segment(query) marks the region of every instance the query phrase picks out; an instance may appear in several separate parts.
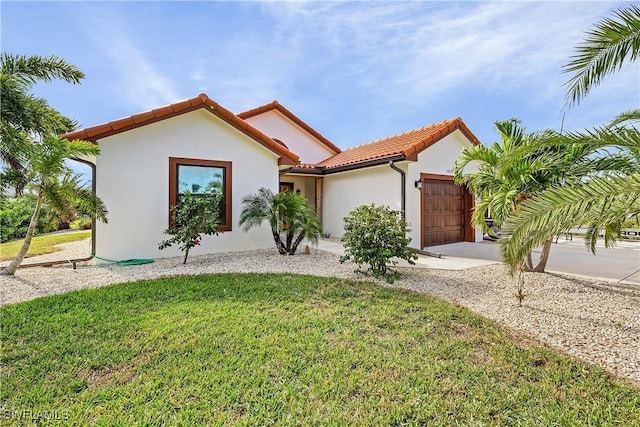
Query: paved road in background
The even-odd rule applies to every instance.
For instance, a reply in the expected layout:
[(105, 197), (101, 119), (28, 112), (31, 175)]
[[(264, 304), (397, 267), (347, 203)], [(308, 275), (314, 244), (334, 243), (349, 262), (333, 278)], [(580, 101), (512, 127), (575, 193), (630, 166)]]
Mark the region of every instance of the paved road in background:
[[(558, 242), (553, 244), (547, 266), (547, 271), (572, 274), (633, 284), (640, 285), (640, 242), (634, 241), (621, 241), (615, 248), (607, 249), (602, 245), (598, 246), (595, 256), (586, 248), (583, 239), (565, 240), (561, 237)], [(429, 251), (447, 256), (497, 261), (501, 261), (497, 243), (488, 241), (476, 243), (464, 242), (425, 248)], [(539, 254), (539, 250), (534, 252), (534, 261)]]

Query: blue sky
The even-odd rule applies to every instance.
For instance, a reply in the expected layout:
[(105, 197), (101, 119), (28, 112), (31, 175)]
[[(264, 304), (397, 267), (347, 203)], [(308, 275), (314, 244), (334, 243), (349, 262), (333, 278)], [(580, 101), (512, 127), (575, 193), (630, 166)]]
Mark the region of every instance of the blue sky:
[(541, 2), (535, 1), (487, 2), (480, 1), (368, 2), (24, 2), (1, 1), (1, 44), (3, 52), (61, 56), (87, 74), (81, 85), (57, 83), (39, 84), (34, 91), (58, 110), (88, 127), (205, 93), (225, 107), (237, 113), (276, 99), (342, 149), (457, 116), (485, 143), (495, 142), (494, 120), (519, 117), (528, 130), (559, 129), (565, 114), (564, 129), (581, 129), (603, 124), (622, 111), (640, 107), (640, 64), (633, 64), (607, 79), (578, 106), (565, 108), (563, 84), (569, 77), (560, 70), (592, 24), (628, 2)]

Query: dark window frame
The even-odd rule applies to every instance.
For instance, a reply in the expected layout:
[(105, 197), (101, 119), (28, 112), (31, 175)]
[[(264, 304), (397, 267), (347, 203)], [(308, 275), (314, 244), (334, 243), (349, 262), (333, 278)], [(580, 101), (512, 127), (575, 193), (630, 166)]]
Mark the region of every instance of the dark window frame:
[(171, 213), (171, 209), (176, 205), (178, 197), (178, 168), (180, 165), (189, 166), (212, 167), (220, 168), (224, 169), (223, 182), (224, 222), (219, 225), (219, 231), (232, 231), (232, 163), (224, 161), (186, 158), (170, 157), (169, 160), (169, 207), (168, 218), (169, 226), (173, 226), (173, 219)]

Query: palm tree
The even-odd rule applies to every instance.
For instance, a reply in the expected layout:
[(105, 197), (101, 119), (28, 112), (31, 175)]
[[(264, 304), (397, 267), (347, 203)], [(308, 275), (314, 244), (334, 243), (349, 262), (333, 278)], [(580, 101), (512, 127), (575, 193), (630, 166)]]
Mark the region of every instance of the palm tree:
[(48, 104), (44, 99), (36, 97), (28, 92), (37, 83), (60, 79), (77, 85), (85, 75), (74, 66), (55, 56), (29, 56), (4, 53), (0, 56), (0, 112), (0, 158), (6, 165), (2, 176), (4, 185), (14, 184), (19, 192), (25, 185), (24, 168), (33, 134), (41, 138), (47, 134), (58, 134), (66, 132), (76, 127), (76, 122), (62, 115)]
[[(243, 209), (239, 222), (245, 232), (255, 227), (260, 227), (265, 221), (269, 224), (277, 250), (282, 255), (294, 255), (300, 243), (306, 238), (316, 243), (321, 234), (321, 228), (314, 211), (302, 196), (289, 192), (275, 194), (270, 190), (264, 187), (259, 189), (257, 193), (244, 197), (242, 201)], [(282, 233), (285, 233), (285, 241), (282, 240)]]
[[(480, 199), (472, 215), (472, 222), (477, 226), (486, 228), (484, 218), (490, 215), (497, 227), (504, 227), (511, 217), (519, 212), (521, 206), (553, 186), (564, 186), (580, 183), (582, 179), (596, 173), (607, 173), (636, 170), (638, 162), (634, 156), (626, 152), (607, 153), (602, 140), (585, 138), (581, 139), (574, 135), (564, 136), (550, 130), (527, 134), (518, 121), (513, 119), (495, 123), (502, 141), (489, 147), (475, 146), (464, 150), (457, 162), (454, 171), (457, 181), (465, 185)], [(541, 233), (535, 245), (529, 247), (523, 267), (525, 271), (541, 272), (545, 270), (554, 233)], [(542, 250), (539, 262), (534, 267), (530, 252), (541, 243)], [(471, 163), (476, 163), (478, 170), (464, 175), (464, 168)]]
[(68, 209), (70, 201), (82, 211), (89, 214), (102, 221), (107, 222), (107, 211), (102, 201), (93, 193), (91, 189), (80, 185), (77, 179), (58, 179), (69, 170), (64, 161), (86, 155), (97, 155), (99, 151), (98, 147), (90, 142), (77, 140), (72, 141), (62, 140), (53, 136), (46, 136), (41, 143), (32, 143), (29, 148), (25, 167), (30, 187), (36, 196), (36, 204), (23, 245), (14, 259), (0, 274), (5, 275), (13, 275), (21, 264), (29, 248), (41, 210), (42, 205), (45, 200), (51, 208), (63, 212)]
[[(496, 226), (501, 227), (516, 210), (521, 203), (546, 188), (552, 180), (557, 180), (557, 175), (549, 174), (541, 156), (515, 155), (525, 147), (532, 147), (534, 141), (540, 138), (540, 134), (527, 134), (517, 118), (508, 120), (494, 122), (502, 143), (494, 143), (490, 146), (479, 145), (464, 149), (454, 166), (454, 175), (457, 183), (465, 185), (478, 201), (472, 215), (471, 221), (477, 227), (481, 227), (488, 231), (485, 218), (491, 217)], [(551, 236), (547, 237), (538, 263), (534, 266), (530, 252), (524, 267), (526, 271), (544, 271), (551, 247)], [(476, 165), (477, 171), (465, 173), (465, 168), (470, 165)]]
[[(503, 259), (515, 270), (530, 250), (540, 244), (546, 235), (554, 235), (578, 225), (587, 225), (585, 242), (594, 254), (599, 233), (604, 230), (605, 244), (606, 248), (614, 245), (620, 233), (621, 225), (626, 219), (640, 214), (640, 132), (633, 128), (601, 128), (590, 132), (575, 132), (560, 136), (552, 142), (557, 147), (590, 147), (589, 154), (579, 168), (586, 172), (581, 179), (562, 186), (555, 186), (541, 193), (521, 206), (519, 210), (504, 223), (499, 241)], [(604, 149), (613, 149), (617, 150), (612, 153)]]
[[(589, 224), (586, 240), (588, 247), (594, 252), (599, 230), (605, 230), (605, 247), (613, 245), (619, 236), (620, 226), (628, 217), (640, 215), (640, 132), (635, 128), (616, 127), (621, 124), (640, 120), (640, 110), (630, 110), (619, 115), (609, 126), (591, 131), (572, 133), (556, 141), (556, 145), (579, 145), (588, 143), (615, 149), (632, 160), (627, 166), (601, 176), (594, 172), (587, 180), (578, 182), (568, 187), (558, 187), (550, 189), (525, 204), (522, 209), (505, 224), (500, 241), (502, 255), (514, 270), (530, 248), (536, 246), (545, 235), (577, 225)], [(576, 53), (563, 70), (575, 73), (567, 84), (566, 100), (576, 105), (590, 90), (598, 85), (604, 77), (619, 70), (626, 61), (635, 61), (640, 54), (640, 8), (634, 4), (615, 11), (613, 18), (605, 18), (587, 33), (585, 41), (576, 48)], [(599, 160), (606, 161), (606, 157), (601, 156)]]
[(289, 205), (290, 207), (285, 217), (287, 226), (286, 235), (286, 246), (290, 255), (294, 255), (299, 245), (305, 238), (316, 244), (322, 232), (320, 223), (318, 220), (314, 209), (310, 207), (302, 196), (293, 193), (285, 192), (278, 195), (291, 200), (284, 205)]

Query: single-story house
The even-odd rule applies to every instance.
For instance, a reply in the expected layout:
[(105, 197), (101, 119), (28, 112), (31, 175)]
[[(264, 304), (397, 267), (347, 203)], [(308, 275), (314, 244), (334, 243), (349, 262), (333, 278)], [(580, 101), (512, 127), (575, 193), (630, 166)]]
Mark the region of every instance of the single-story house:
[(316, 210), (326, 232), (337, 238), (343, 234), (343, 218), (354, 208), (362, 204), (386, 205), (404, 211), (411, 226), (412, 246), (419, 248), (460, 241), (480, 241), (483, 233), (470, 227), (470, 216), (474, 201), (465, 188), (454, 184), (452, 174), (454, 163), (462, 148), (480, 143), (459, 117), (351, 148), (343, 151), (276, 101), (236, 115), (203, 94), (193, 98), (96, 126), (67, 133), (62, 138), (90, 140), (100, 147), (100, 155), (86, 160), (95, 165), (94, 185), (96, 193), (105, 203), (109, 211), (109, 223), (97, 223), (95, 234), (96, 256), (108, 259), (153, 258), (180, 255), (177, 247), (160, 251), (157, 247), (170, 220), (170, 211), (182, 191), (197, 191), (207, 183), (214, 181), (223, 191), (222, 234), (216, 237), (205, 237), (200, 246), (193, 249), (192, 254), (247, 250), (272, 247), (273, 241), (267, 226), (244, 233), (238, 225), (242, 198), (264, 186), (276, 192), (285, 189), (302, 194)]

